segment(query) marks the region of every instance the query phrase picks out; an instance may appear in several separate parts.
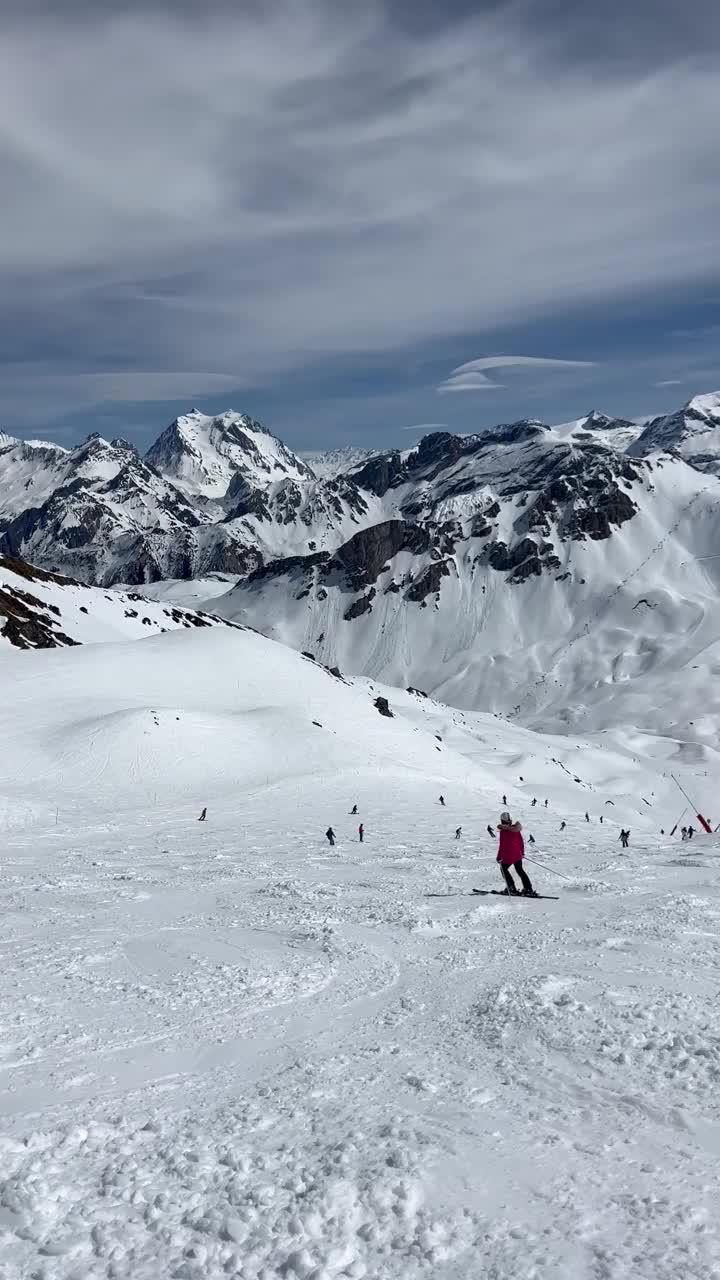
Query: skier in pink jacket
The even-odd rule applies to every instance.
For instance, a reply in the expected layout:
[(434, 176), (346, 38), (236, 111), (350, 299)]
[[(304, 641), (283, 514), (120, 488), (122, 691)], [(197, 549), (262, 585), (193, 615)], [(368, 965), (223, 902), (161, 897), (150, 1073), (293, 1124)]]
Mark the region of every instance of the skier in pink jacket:
[(521, 823), (513, 821), (509, 813), (503, 812), (498, 826), (499, 838), (499, 846), (497, 858), (509, 894), (517, 894), (518, 890), (515, 884), (510, 868), (515, 867), (523, 887), (522, 891), (528, 896), (536, 896), (531, 883), (523, 868), (524, 848)]

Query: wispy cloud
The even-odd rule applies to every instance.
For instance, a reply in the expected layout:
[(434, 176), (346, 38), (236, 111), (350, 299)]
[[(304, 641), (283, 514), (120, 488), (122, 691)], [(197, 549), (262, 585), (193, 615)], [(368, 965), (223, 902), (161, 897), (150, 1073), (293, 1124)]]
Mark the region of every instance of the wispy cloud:
[[(585, 308), (635, 292), (704, 280), (716, 255), (720, 205), (716, 158), (720, 83), (711, 49), (718, 26), (718, 0), (693, 0), (692, 24), (670, 0), (634, 0), (621, 46), (609, 38), (622, 0), (599, 6), (523, 2), (440, 6), (375, 0), (369, 5), (331, 5), (325, 0), (279, 0), (251, 5), (217, 0), (68, 0), (57, 16), (48, 0), (5, 0), (0, 17), (0, 162), (2, 198), (0, 350), (6, 359), (27, 359), (52, 350), (60, 370), (82, 356), (83, 372), (124, 370), (202, 368), (221, 376), (241, 360), (244, 380), (257, 384), (330, 357), (405, 350), (414, 344), (463, 339), (581, 303)], [(466, 371), (464, 390), (490, 389), (483, 368)]]
[(447, 379), (438, 386), (437, 390), (442, 393), (492, 390), (501, 388), (504, 384), (495, 382), (488, 378), (486, 372), (498, 369), (574, 369), (595, 367), (593, 362), (538, 357), (501, 355), (484, 357), (467, 362), (454, 369)]
[(242, 381), (237, 375), (202, 372), (172, 371), (136, 371), (77, 373), (62, 374), (39, 364), (6, 366), (2, 371), (2, 402), (4, 411), (20, 422), (37, 420), (38, 410), (51, 418), (60, 406), (64, 410), (79, 410), (93, 406), (182, 400), (235, 392), (241, 389)]
[(657, 387), (664, 387), (677, 386), (682, 385), (683, 379), (666, 379), (656, 382), (654, 385)]

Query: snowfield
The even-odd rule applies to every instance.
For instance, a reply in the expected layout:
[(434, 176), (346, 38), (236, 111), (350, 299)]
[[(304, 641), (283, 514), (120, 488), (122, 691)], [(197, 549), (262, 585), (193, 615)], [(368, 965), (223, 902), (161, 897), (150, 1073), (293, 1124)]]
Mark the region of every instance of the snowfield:
[[(720, 1152), (719, 893), (717, 837), (697, 836), (690, 846), (668, 835), (684, 804), (666, 774), (672, 769), (704, 809), (717, 809), (715, 748), (619, 729), (586, 739), (542, 736), (492, 715), (467, 713), (362, 679), (344, 682), (304, 657), (251, 632), (214, 628), (39, 653), (0, 649), (0, 827), (4, 833), (0, 873), (0, 1280), (482, 1280), (716, 1280), (720, 1275), (716, 1188)], [(500, 888), (488, 823), (497, 823), (503, 796), (536, 842), (526, 868), (545, 901), (472, 896), (472, 887)], [(627, 854), (617, 842), (621, 824), (633, 833)], [(376, 697), (388, 697), (393, 718), (378, 714)]]

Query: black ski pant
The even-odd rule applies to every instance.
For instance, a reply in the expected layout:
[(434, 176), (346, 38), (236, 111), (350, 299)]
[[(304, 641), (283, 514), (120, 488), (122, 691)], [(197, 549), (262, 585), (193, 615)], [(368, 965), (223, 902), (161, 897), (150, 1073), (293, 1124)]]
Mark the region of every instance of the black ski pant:
[[(523, 890), (529, 893), (532, 892), (532, 885), (530, 880), (523, 868), (522, 861), (511, 865), (516, 870), (522, 884)], [(500, 864), (502, 874), (509, 892), (513, 893), (518, 891), (512, 876), (510, 867)]]

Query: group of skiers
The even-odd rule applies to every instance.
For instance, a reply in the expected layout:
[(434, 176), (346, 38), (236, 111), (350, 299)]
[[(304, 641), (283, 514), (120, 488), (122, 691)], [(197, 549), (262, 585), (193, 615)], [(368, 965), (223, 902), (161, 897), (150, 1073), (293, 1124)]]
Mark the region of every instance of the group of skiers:
[[(506, 893), (511, 894), (521, 892), (528, 896), (537, 896), (523, 867), (524, 853), (524, 842), (521, 823), (513, 821), (509, 812), (505, 809), (502, 813), (496, 830), (488, 823), (486, 830), (493, 840), (497, 831), (499, 842), (497, 858), (506, 886)], [(621, 829), (619, 838), (623, 849), (629, 848), (630, 830)], [(691, 826), (681, 828), (682, 841), (692, 839), (695, 829)], [(330, 846), (335, 847), (336, 835), (331, 825), (325, 834)], [(516, 870), (523, 889), (518, 891), (511, 873), (511, 867)], [(359, 843), (364, 843), (364, 825), (361, 820), (357, 829)], [(205, 822), (207, 815), (207, 808), (203, 807), (198, 821)], [(462, 826), (455, 828), (455, 840), (461, 840)], [(358, 813), (358, 805), (354, 803), (349, 813), (355, 817)], [(445, 807), (445, 797), (441, 794), (439, 798), (440, 807)], [(562, 819), (559, 831), (565, 831), (567, 824)], [(530, 844), (536, 844), (534, 836), (530, 833), (528, 837)], [(590, 823), (590, 814), (585, 812), (585, 821)], [(533, 798), (531, 807), (536, 807), (537, 799)], [(503, 804), (507, 806), (507, 796), (503, 795)], [(548, 800), (544, 799), (544, 807), (548, 808)], [(598, 820), (603, 824), (603, 816)]]

